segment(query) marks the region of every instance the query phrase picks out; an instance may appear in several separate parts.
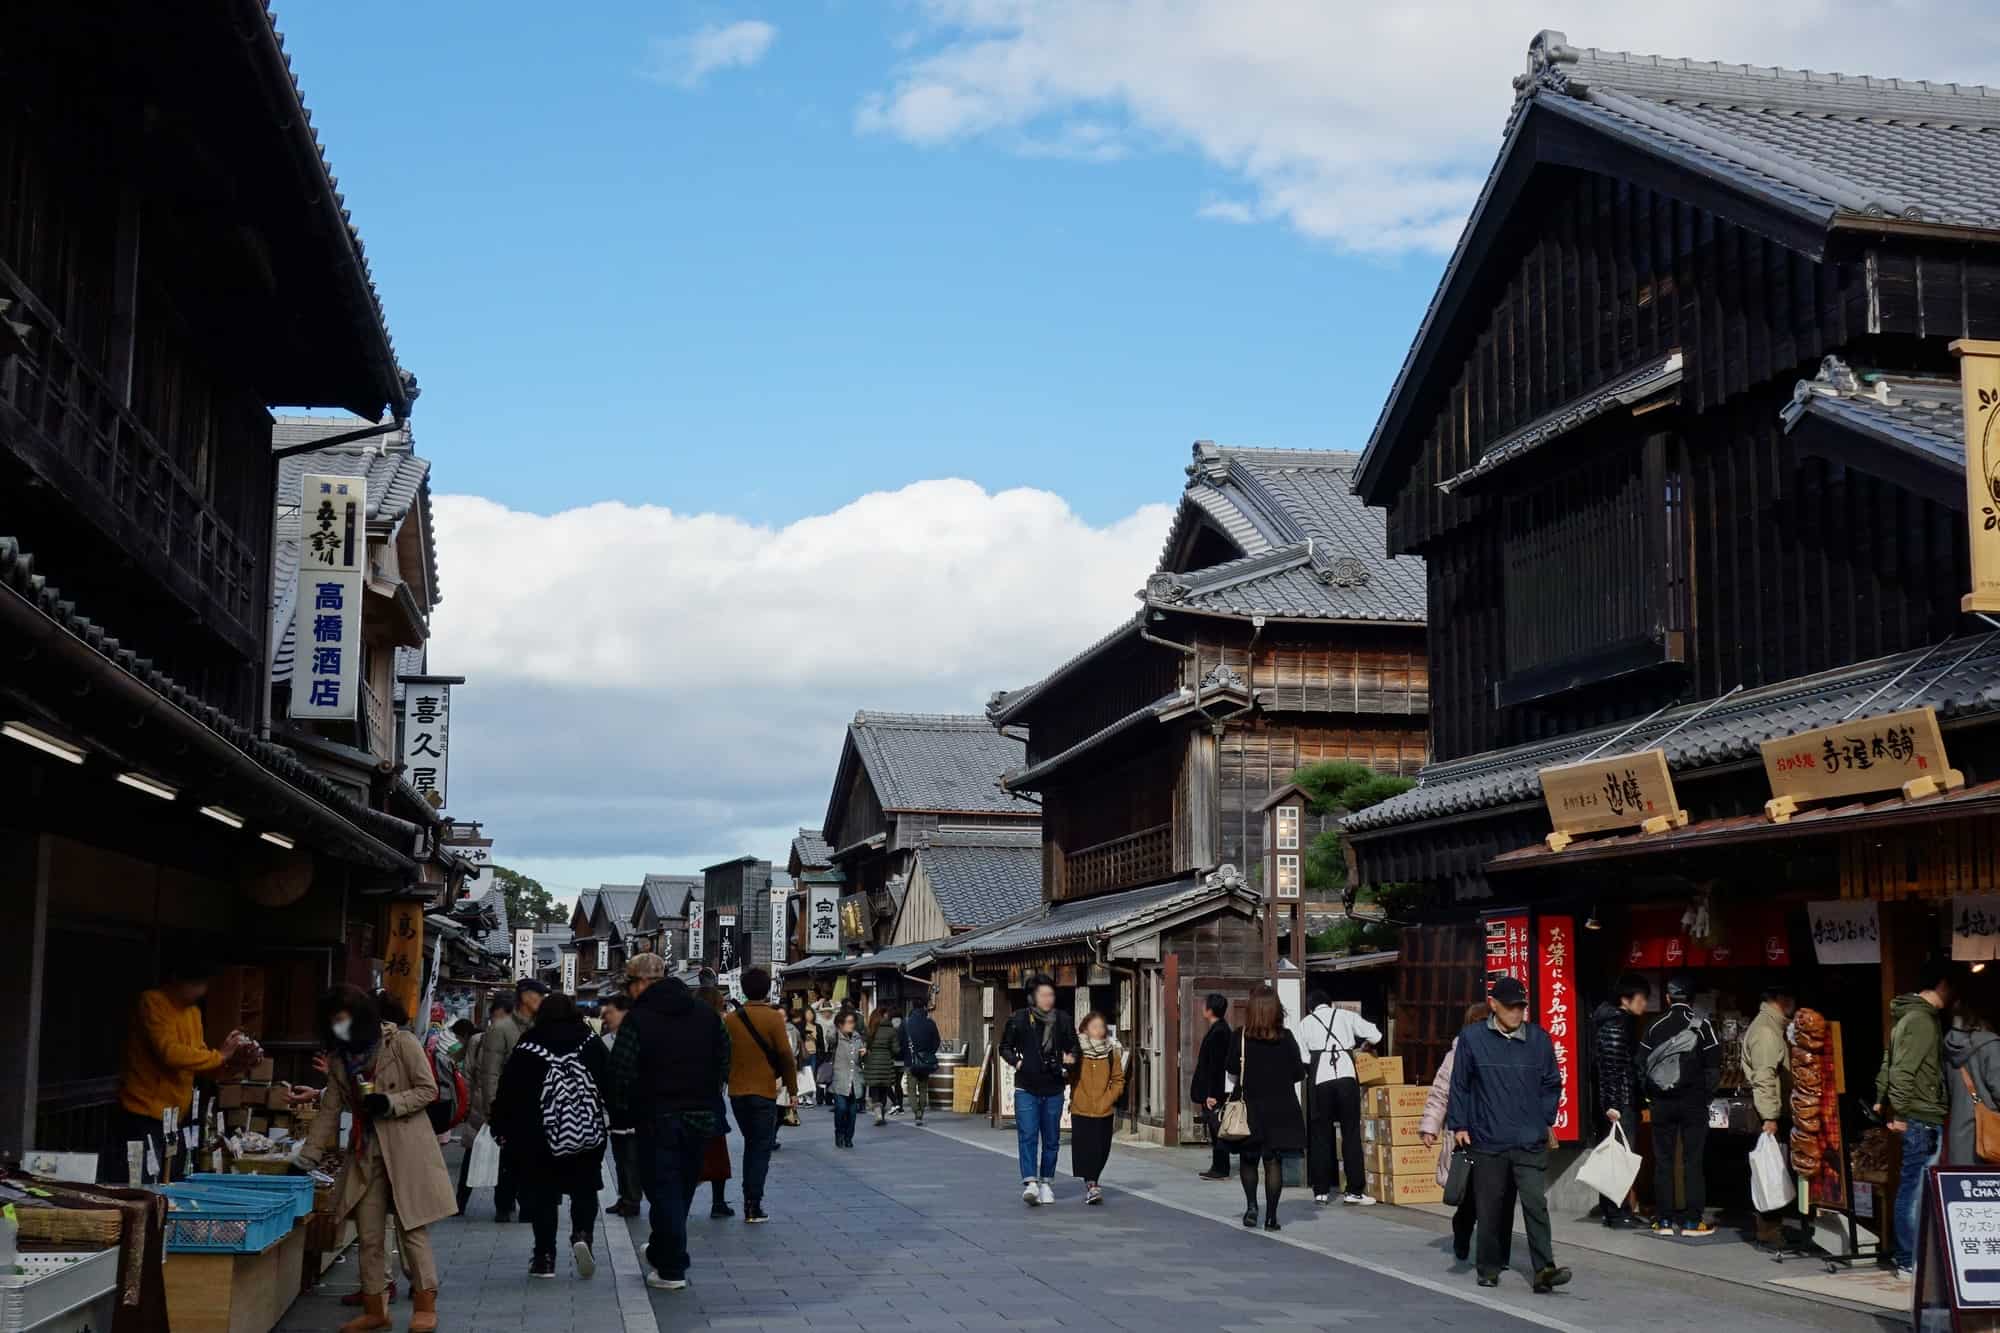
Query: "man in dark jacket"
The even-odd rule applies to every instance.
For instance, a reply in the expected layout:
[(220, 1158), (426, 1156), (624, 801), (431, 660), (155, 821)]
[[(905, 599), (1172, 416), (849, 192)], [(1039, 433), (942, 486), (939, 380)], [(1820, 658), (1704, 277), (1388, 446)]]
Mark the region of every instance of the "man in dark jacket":
[(625, 979), (634, 1004), (621, 1024), (609, 1067), (608, 1107), (614, 1121), (634, 1124), (652, 1228), (646, 1251), (648, 1286), (668, 1290), (684, 1289), (689, 1261), (686, 1245), (687, 1213), (696, 1191), (705, 1147), (717, 1131), (721, 1112), (721, 1089), (730, 1071), (730, 1041), (718, 1015), (676, 979), (664, 979), (664, 962), (657, 954), (641, 953), (628, 960)]
[(899, 1042), (899, 1055), (906, 1071), (906, 1102), (913, 1108), (915, 1124), (921, 1126), (924, 1122), (928, 1093), (928, 1080), (938, 1067), (937, 1057), (940, 1045), (940, 1036), (924, 1000), (920, 998), (912, 1003), (900, 1029)]
[[(1708, 1020), (1692, 1008), (1693, 983), (1683, 975), (1670, 978), (1666, 986), (1667, 1010), (1651, 1026), (1640, 1044), (1639, 1057), (1642, 1091), (1651, 1104), (1655, 1171), (1655, 1235), (1701, 1238), (1714, 1234), (1705, 1216), (1705, 1174), (1703, 1158), (1708, 1128), (1708, 1109), (1721, 1077), (1721, 1046)], [(1682, 1165), (1679, 1210), (1674, 1209), (1676, 1144)]]
[(1056, 1202), (1051, 1182), (1060, 1153), (1060, 1123), (1069, 1071), (1081, 1057), (1073, 1018), (1056, 1007), (1055, 985), (1047, 976), (1029, 976), (1026, 989), (1031, 1005), (1010, 1015), (999, 1045), (999, 1057), (1015, 1068), (1014, 1093), (1018, 1159), (1023, 1183), (1022, 1201), (1032, 1207)]
[(1948, 1117), (1943, 1055), (1943, 1013), (1952, 1005), (1953, 981), (1949, 963), (1935, 960), (1925, 963), (1917, 992), (1897, 996), (1891, 1005), (1892, 1029), (1876, 1082), (1877, 1113), (1887, 1116), (1887, 1128), (1902, 1136), (1902, 1165), (1894, 1218), (1894, 1261), (1899, 1278), (1912, 1272), (1926, 1169), (1938, 1161), (1944, 1123)]
[[(1638, 1041), (1637, 1024), (1647, 1013), (1651, 985), (1643, 978), (1629, 973), (1619, 979), (1615, 1000), (1602, 1003), (1592, 1013), (1592, 1051), (1600, 1122), (1597, 1140), (1609, 1139), (1614, 1127), (1622, 1127), (1629, 1147), (1640, 1126), (1635, 1058)], [(1613, 1229), (1628, 1226), (1638, 1220), (1629, 1193), (1624, 1201), (1602, 1200), (1600, 1215), (1604, 1225)]]
[(1526, 1020), (1527, 991), (1519, 979), (1502, 976), (1492, 984), (1487, 1022), (1466, 1027), (1457, 1038), (1445, 1125), (1460, 1146), (1471, 1148), (1478, 1224), (1476, 1259), (1479, 1286), (1498, 1286), (1500, 1258), (1512, 1228), (1512, 1210), (1504, 1204), (1508, 1183), (1514, 1184), (1524, 1218), (1533, 1266), (1533, 1291), (1544, 1294), (1570, 1281), (1570, 1270), (1555, 1265), (1546, 1190), (1547, 1162), (1563, 1084), (1552, 1041), (1544, 1029)]
[(1212, 1148), (1212, 1159), (1209, 1169), (1198, 1174), (1204, 1180), (1226, 1180), (1231, 1178), (1228, 1146), (1217, 1137), (1220, 1121), (1220, 1107), (1227, 1095), (1225, 1073), (1234, 1034), (1226, 1019), (1229, 1000), (1218, 992), (1207, 996), (1203, 1012), (1208, 1025), (1201, 1042), (1190, 1086), (1190, 1098), (1208, 1131)]

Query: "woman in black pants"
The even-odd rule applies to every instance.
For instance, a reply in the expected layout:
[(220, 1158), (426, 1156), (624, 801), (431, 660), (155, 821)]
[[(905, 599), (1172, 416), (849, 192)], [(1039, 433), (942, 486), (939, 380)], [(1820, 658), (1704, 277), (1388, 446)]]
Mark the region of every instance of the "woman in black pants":
[[(558, 1088), (602, 1088), (609, 1054), (583, 1021), (571, 997), (557, 993), (544, 998), (531, 1031), (517, 1045), (504, 1068), (494, 1102), (494, 1135), (517, 1154), (524, 1212), (533, 1225), (535, 1245), (528, 1276), (547, 1280), (555, 1276), (557, 1215), (562, 1196), (570, 1197), (570, 1243), (576, 1275), (588, 1279), (596, 1271), (592, 1247), (606, 1138), (599, 1119), (596, 1147), (559, 1156), (552, 1154), (542, 1112), (543, 1085), (557, 1066)], [(580, 1124), (595, 1114), (586, 1103), (575, 1103)], [(581, 1065), (582, 1079), (576, 1078), (576, 1064)]]
[(1306, 1143), (1305, 1124), (1295, 1088), (1305, 1071), (1296, 1042), (1284, 1026), (1284, 1011), (1273, 989), (1266, 983), (1251, 994), (1243, 1027), (1226, 1066), (1237, 1077), (1237, 1094), (1247, 1105), (1250, 1137), (1232, 1146), (1241, 1154), (1240, 1177), (1246, 1200), (1244, 1227), (1257, 1226), (1257, 1175), (1261, 1164), (1265, 1205), (1262, 1226), (1272, 1232), (1280, 1229), (1276, 1208), (1282, 1191), (1281, 1153), (1302, 1151)]

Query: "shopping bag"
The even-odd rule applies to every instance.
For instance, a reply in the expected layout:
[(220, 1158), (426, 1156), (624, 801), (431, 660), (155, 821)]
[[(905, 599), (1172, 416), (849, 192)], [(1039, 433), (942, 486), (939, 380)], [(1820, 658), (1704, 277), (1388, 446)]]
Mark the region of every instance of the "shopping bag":
[(1779, 1143), (1775, 1135), (1769, 1132), (1761, 1134), (1750, 1155), (1752, 1204), (1758, 1212), (1770, 1212), (1789, 1207), (1796, 1197), (1796, 1188), (1785, 1149)]
[(1642, 1164), (1642, 1157), (1630, 1148), (1621, 1123), (1613, 1122), (1611, 1134), (1585, 1155), (1576, 1177), (1612, 1202), (1622, 1204), (1630, 1192)]
[(492, 1188), (497, 1186), (501, 1153), (499, 1144), (495, 1141), (490, 1126), (481, 1128), (470, 1149), (470, 1159), (466, 1167), (465, 1184), (467, 1188)]

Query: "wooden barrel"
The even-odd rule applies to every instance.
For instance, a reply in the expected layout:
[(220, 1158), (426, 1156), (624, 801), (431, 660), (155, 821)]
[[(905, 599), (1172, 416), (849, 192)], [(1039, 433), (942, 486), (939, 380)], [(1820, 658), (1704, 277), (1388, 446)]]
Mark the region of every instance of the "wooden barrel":
[(949, 1110), (953, 1102), (957, 1070), (963, 1062), (963, 1054), (955, 1050), (940, 1050), (938, 1057), (938, 1067), (927, 1079), (928, 1102), (931, 1107)]

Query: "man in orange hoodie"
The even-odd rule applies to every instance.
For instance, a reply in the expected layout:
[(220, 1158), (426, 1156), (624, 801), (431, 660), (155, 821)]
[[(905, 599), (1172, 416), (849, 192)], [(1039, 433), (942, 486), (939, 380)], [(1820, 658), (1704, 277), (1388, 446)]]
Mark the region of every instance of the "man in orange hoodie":
[(195, 1077), (246, 1064), (256, 1058), (257, 1048), (240, 1030), (232, 1030), (219, 1051), (207, 1047), (200, 1001), (205, 997), (214, 969), (201, 962), (184, 961), (170, 966), (161, 985), (139, 994), (128, 1029), (121, 1064), (120, 1103), (121, 1115), (104, 1178), (118, 1181), (126, 1175), (125, 1143), (144, 1139), (154, 1160), (145, 1170), (149, 1177), (162, 1178), (171, 1169), (177, 1177), (186, 1171), (186, 1156), (167, 1156), (161, 1116), (170, 1106), (187, 1115)]
[(777, 1087), (781, 1081), (795, 1102), (797, 1094), (797, 1073), (783, 1011), (768, 1001), (772, 981), (768, 969), (754, 966), (744, 970), (740, 983), (748, 1002), (733, 1009), (724, 1023), (730, 1058), (728, 1085), (732, 1113), (744, 1139), (743, 1164), (744, 1222), (768, 1222), (761, 1200), (778, 1129)]

